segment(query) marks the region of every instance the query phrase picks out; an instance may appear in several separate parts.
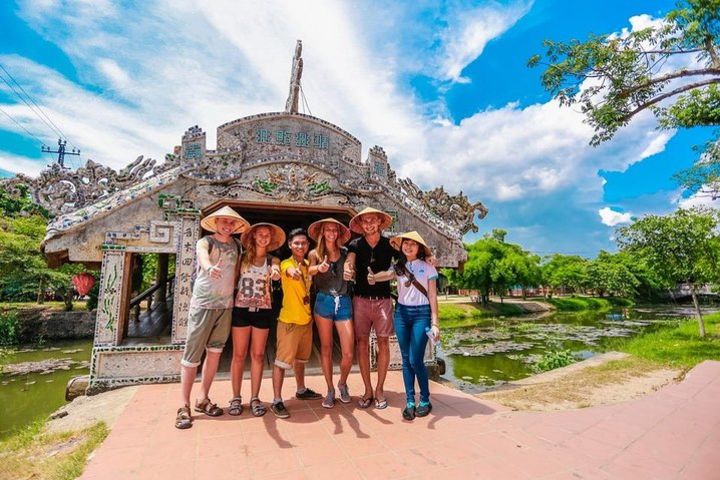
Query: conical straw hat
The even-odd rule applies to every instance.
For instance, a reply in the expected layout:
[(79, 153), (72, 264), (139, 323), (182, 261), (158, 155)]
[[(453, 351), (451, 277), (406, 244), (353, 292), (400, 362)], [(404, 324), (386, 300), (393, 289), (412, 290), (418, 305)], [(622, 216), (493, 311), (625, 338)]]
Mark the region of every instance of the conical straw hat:
[(322, 234), (322, 230), (325, 223), (333, 223), (338, 225), (338, 238), (340, 245), (344, 245), (352, 237), (349, 228), (334, 218), (329, 217), (317, 221), (311, 224), (308, 228), (308, 235), (316, 242), (318, 242)]
[(228, 206), (225, 206), (220, 209), (212, 213), (201, 220), (201, 224), (202, 228), (213, 233), (217, 231), (216, 224), (217, 219), (223, 217), (232, 219), (238, 221), (239, 225), (233, 233), (241, 233), (250, 225), (248, 221), (238, 214), (235, 210)]
[(426, 257), (432, 256), (431, 250), (427, 245), (423, 238), (419, 234), (417, 231), (410, 231), (412, 232), (403, 233), (391, 238), (390, 242), (393, 247), (397, 250), (401, 250), (402, 239), (409, 239), (414, 241), (421, 245), (425, 251)]
[(282, 228), (274, 224), (263, 222), (254, 224), (247, 229), (246, 229), (241, 236), (241, 241), (244, 248), (248, 248), (252, 234), (258, 227), (266, 227), (270, 229), (272, 239), (267, 248), (268, 251), (274, 251), (281, 247), (285, 242), (286, 236)]
[(393, 220), (392, 216), (382, 211), (375, 209), (371, 207), (367, 207), (360, 212), (352, 218), (349, 224), (349, 228), (354, 232), (362, 235), (364, 232), (362, 228), (361, 221), (361, 217), (366, 214), (379, 214), (383, 219), (383, 220), (380, 226), (380, 230), (384, 230), (392, 224)]

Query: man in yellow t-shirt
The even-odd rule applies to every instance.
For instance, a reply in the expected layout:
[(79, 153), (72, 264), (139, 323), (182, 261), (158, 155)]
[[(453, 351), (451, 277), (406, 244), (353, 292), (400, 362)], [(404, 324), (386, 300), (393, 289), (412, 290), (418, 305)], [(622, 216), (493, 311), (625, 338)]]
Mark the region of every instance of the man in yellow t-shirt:
[(291, 257), (281, 262), (281, 281), (283, 293), (283, 301), (277, 324), (277, 346), (272, 378), (273, 382), (274, 398), (271, 409), (278, 418), (286, 418), (290, 416), (282, 400), (282, 388), (286, 369), (293, 368), (297, 385), (296, 398), (303, 400), (320, 399), (321, 395), (305, 386), (304, 365), (309, 360), (312, 350), (312, 320), (310, 304), (310, 290), (311, 280), (308, 270), (308, 263), (305, 257), (309, 249), (309, 243), (306, 231), (302, 229), (293, 229), (288, 236), (288, 245), (291, 251)]

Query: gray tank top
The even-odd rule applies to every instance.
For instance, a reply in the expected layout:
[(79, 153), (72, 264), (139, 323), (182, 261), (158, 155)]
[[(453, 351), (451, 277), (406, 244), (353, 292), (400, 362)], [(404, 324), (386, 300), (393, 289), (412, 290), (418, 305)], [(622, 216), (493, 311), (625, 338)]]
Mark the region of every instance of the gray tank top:
[(345, 261), (347, 257), (347, 249), (343, 247), (340, 250), (340, 257), (334, 262), (330, 262), (330, 267), (327, 272), (323, 273), (319, 272), (315, 275), (313, 280), (316, 291), (336, 296), (339, 295), (346, 295), (348, 291), (347, 287), (347, 283), (343, 278), (343, 270)]

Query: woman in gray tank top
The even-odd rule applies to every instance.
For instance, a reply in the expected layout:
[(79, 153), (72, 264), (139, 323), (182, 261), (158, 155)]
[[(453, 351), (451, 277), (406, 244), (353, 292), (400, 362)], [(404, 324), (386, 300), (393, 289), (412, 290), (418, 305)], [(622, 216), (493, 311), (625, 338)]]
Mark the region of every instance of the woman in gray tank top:
[(317, 242), (317, 247), (309, 253), (309, 272), (313, 279), (313, 285), (317, 294), (313, 310), (321, 345), (321, 363), (328, 390), (322, 406), (326, 408), (333, 408), (335, 401), (335, 391), (332, 378), (333, 370), (332, 360), (333, 344), (333, 324), (337, 330), (341, 345), (342, 357), (340, 368), (340, 379), (338, 385), (340, 402), (350, 403), (351, 399), (347, 385), (347, 380), (352, 364), (354, 341), (351, 300), (348, 291), (348, 283), (343, 278), (343, 268), (348, 250), (343, 246), (351, 237), (350, 229), (331, 217), (312, 223), (308, 229), (308, 235)]

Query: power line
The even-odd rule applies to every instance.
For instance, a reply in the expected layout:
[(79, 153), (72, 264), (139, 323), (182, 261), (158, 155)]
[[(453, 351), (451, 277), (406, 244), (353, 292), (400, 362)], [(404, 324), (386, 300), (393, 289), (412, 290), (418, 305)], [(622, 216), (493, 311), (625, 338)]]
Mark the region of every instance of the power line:
[[(68, 140), (67, 136), (63, 133), (44, 111), (25, 90), (1, 63), (0, 67), (5, 73), (17, 86), (30, 101), (32, 105), (19, 93), (15, 87), (11, 84), (1, 75), (0, 76), (4, 83), (9, 86), (12, 90), (33, 112), (42, 121), (52, 130), (66, 140)], [(73, 148), (77, 148), (71, 141), (70, 144)], [(37, 110), (33, 107), (33, 104), (37, 109)]]
[(45, 143), (36, 136), (30, 132), (27, 128), (20, 123), (14, 118), (4, 110), (0, 107), (0, 111), (4, 114), (17, 125), (29, 135), (39, 142), (42, 146)]
[(304, 91), (302, 88), (302, 85), (300, 85), (300, 90), (303, 106), (306, 108), (310, 115), (312, 115), (309, 105), (305, 96)]

